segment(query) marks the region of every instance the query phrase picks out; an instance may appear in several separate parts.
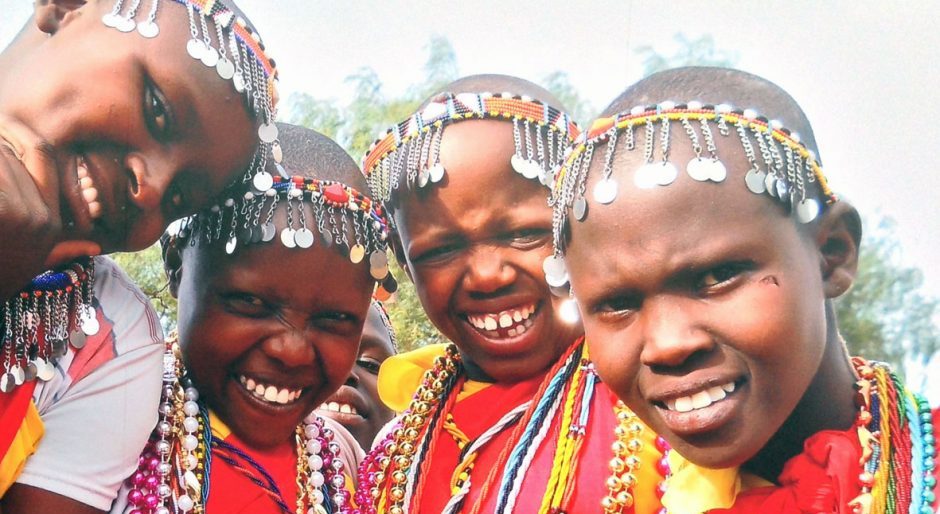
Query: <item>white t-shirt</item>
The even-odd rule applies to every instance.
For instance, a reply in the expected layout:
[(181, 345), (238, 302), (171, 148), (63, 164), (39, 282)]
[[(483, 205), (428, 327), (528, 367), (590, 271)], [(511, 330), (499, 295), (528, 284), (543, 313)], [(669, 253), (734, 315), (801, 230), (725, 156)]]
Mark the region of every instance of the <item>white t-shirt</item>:
[(157, 315), (146, 296), (112, 260), (106, 257), (95, 257), (95, 288), (96, 308), (100, 329), (96, 335), (88, 337), (85, 346), (78, 351), (70, 345), (67, 354), (57, 363), (55, 376), (50, 382), (38, 382), (33, 397), (46, 430), (36, 452), (29, 458), (17, 482), (53, 492), (105, 511), (109, 509), (124, 479), (135, 471), (139, 455), (156, 423), (162, 376), (163, 334)]

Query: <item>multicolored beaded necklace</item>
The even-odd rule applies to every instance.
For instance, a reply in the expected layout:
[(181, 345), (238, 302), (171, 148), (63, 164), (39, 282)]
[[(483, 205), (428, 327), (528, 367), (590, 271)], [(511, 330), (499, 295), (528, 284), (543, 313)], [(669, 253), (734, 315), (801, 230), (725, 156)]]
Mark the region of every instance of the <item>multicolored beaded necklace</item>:
[(96, 334), (100, 328), (93, 305), (94, 261), (90, 257), (77, 260), (59, 269), (45, 272), (32, 280), (29, 286), (20, 291), (17, 295), (3, 303), (0, 315), (0, 340), (2, 344), (3, 373), (0, 377), (0, 392), (9, 393), (25, 382), (37, 379), (47, 381), (54, 377), (55, 362), (66, 354), (69, 342), (76, 350), (84, 347), (87, 336)]
[[(582, 339), (574, 343), (547, 374), (533, 400), (512, 410), (474, 441), (466, 441), (452, 483), (452, 497), (443, 510), (448, 513), (460, 512), (471, 486), (473, 459), (484, 443), (497, 433), (514, 425), (509, 444), (504, 447), (482, 484), (471, 514), (479, 513), (490, 489), (496, 487), (497, 512), (513, 512), (523, 481), (538, 449), (546, 438), (556, 413), (561, 412), (561, 425), (548, 484), (539, 509), (540, 513), (565, 511), (572, 501), (575, 473), (590, 412), (590, 404), (597, 378)], [(426, 372), (410, 406), (401, 417), (399, 423), (363, 462), (358, 475), (360, 487), (356, 494), (357, 514), (402, 514), (417, 509), (421, 494), (420, 479), (427, 471), (436, 440), (453, 430), (447, 428), (447, 415), (454, 402), (464, 379), (456, 346), (449, 345), (444, 356), (438, 358), (431, 369)]]
[(291, 509), (274, 480), (264, 468), (238, 447), (213, 436), (207, 410), (198, 403), (199, 393), (191, 384), (183, 368), (179, 344), (174, 336), (168, 339), (164, 360), (163, 387), (157, 428), (140, 459), (138, 469), (128, 480), (130, 491), (128, 495), (129, 514), (168, 514), (172, 512), (203, 513), (209, 497), (210, 473), (213, 458), (219, 458), (247, 477), (251, 482), (263, 489), (284, 514), (352, 513), (344, 473), (344, 464), (338, 456), (340, 447), (333, 440), (333, 432), (325, 427), (321, 418), (311, 413), (296, 430), (298, 495), (295, 510)]

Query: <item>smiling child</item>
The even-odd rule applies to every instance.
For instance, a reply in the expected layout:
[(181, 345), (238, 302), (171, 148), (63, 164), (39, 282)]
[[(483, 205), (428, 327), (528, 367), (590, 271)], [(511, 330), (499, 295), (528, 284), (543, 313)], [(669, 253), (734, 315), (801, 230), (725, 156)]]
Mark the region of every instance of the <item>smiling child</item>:
[(170, 220), (196, 211), (240, 175), (260, 171), (253, 158), (260, 141), (266, 149), (274, 145), (274, 69), (253, 29), (231, 2), (151, 0), (139, 2), (43, 0), (36, 3), (34, 15), (0, 57), (0, 265), (0, 343), (3, 347), (0, 374), (0, 490), (3, 512), (94, 512), (108, 509), (123, 478), (135, 468), (138, 450), (156, 421), (162, 334), (156, 316), (143, 295), (109, 259), (84, 257), (103, 252), (140, 249), (154, 242)]
[(635, 413), (672, 444), (671, 471), (663, 501), (670, 513), (732, 512), (885, 512), (930, 512), (934, 447), (929, 407), (883, 365), (849, 358), (837, 327), (832, 301), (851, 286), (856, 270), (861, 229), (858, 213), (845, 201), (836, 201), (823, 177), (813, 132), (802, 110), (788, 94), (768, 81), (740, 71), (717, 68), (679, 68), (650, 76), (624, 92), (572, 150), (555, 185), (557, 263), (564, 262), (583, 317), (587, 341), (600, 375)]
[[(359, 503), (364, 512), (473, 512), (574, 513), (631, 511), (634, 498), (639, 512), (653, 512), (658, 506), (653, 491), (659, 482), (654, 464), (636, 468), (635, 455), (612, 463), (592, 457), (609, 451), (616, 424), (613, 396), (597, 380), (582, 343), (579, 323), (563, 321), (559, 313), (560, 302), (545, 283), (541, 263), (551, 252), (552, 214), (546, 204), (552, 169), (578, 129), (549, 92), (525, 80), (499, 75), (479, 75), (457, 80), (429, 99), (415, 115), (393, 128), (366, 156), (364, 169), (376, 196), (388, 202), (398, 239), (393, 240), (399, 262), (404, 266), (432, 323), (454, 344), (428, 347), (388, 359), (379, 372), (379, 393), (389, 406), (403, 413), (396, 428), (376, 446), (360, 469)], [(650, 433), (634, 421), (617, 446), (640, 451), (651, 461), (658, 454)]]
[(221, 207), (204, 211), (187, 221), (164, 251), (171, 291), (179, 300), (178, 340), (167, 341), (160, 423), (125, 496), (112, 510), (135, 509), (141, 512), (162, 512), (161, 508), (218, 512), (320, 512), (346, 512), (350, 506), (343, 473), (355, 462), (356, 443), (341, 426), (310, 413), (346, 381), (354, 362), (376, 279), (386, 279), (384, 218), (379, 207), (361, 193), (366, 183), (352, 159), (336, 144), (320, 134), (298, 127), (280, 125), (284, 148), (283, 165), (269, 161), (269, 171), (277, 173), (272, 193), (257, 195), (239, 188)]

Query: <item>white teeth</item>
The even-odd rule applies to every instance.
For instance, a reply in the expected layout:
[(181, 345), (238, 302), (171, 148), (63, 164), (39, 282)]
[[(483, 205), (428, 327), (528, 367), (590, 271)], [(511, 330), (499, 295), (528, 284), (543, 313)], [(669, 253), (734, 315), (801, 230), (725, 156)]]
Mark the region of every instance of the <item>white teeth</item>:
[(719, 386), (715, 386), (717, 387), (712, 387), (707, 390), (707, 393), (712, 403), (713, 402), (718, 401), (724, 399), (727, 395), (723, 388)]
[(258, 384), (254, 390), (254, 393), (259, 396), (264, 396), (265, 392), (265, 388), (262, 384)]
[(531, 326), (531, 322), (527, 325), (521, 325), (517, 327), (517, 335), (520, 335), (526, 332), (529, 326)]
[(89, 214), (92, 219), (99, 219), (103, 210), (101, 204), (97, 201), (98, 195), (98, 191), (92, 178), (88, 172), (84, 160), (78, 157), (76, 172), (79, 179), (79, 184), (82, 196), (88, 207)]
[(485, 320), (485, 329), (488, 330), (496, 330), (497, 326), (497, 321), (493, 318), (488, 316)]
[(698, 409), (703, 408), (711, 404), (712, 401), (707, 391), (700, 391), (692, 395), (692, 409)]
[(514, 310), (512, 316), (513, 320), (518, 323), (522, 321), (523, 317), (522, 313), (518, 310)]
[(340, 405), (340, 412), (343, 413), (349, 414), (353, 412), (350, 406), (345, 404)]
[[(79, 181), (81, 188), (84, 189), (93, 188), (94, 184), (93, 180), (89, 176), (80, 174), (81, 177)], [(79, 168), (80, 170), (83, 168)]]
[(517, 330), (514, 328), (510, 328), (507, 332), (510, 337), (513, 337), (517, 335)]
[(692, 410), (692, 401), (691, 397), (682, 397), (675, 400), (674, 409), (681, 413), (688, 412)]
[(268, 386), (264, 392), (264, 396), (265, 400), (272, 402), (276, 401), (278, 393), (278, 389), (273, 386)]
[(93, 187), (85, 188), (81, 190), (82, 195), (86, 202), (90, 204), (96, 200), (98, 195), (98, 191)]
[(499, 326), (502, 328), (506, 328), (510, 327), (513, 323), (513, 318), (509, 314), (503, 313), (499, 319)]
[[(281, 389), (277, 394), (275, 401), (281, 404), (285, 404), (289, 401), (289, 397), (290, 393), (287, 389)], [(267, 397), (267, 392), (266, 395)]]
[(249, 378), (247, 378), (245, 382), (242, 383), (246, 386), (247, 390), (253, 391), (255, 390), (256, 384), (254, 380)]
[(729, 383), (699, 391), (691, 395), (667, 400), (664, 402), (668, 410), (682, 413), (697, 409), (701, 409), (709, 406), (714, 403), (722, 400), (735, 389), (734, 381)]
[[(524, 332), (524, 328), (532, 326), (532, 321), (528, 319), (536, 310), (535, 304), (519, 307), (521, 308), (510, 309), (496, 313), (492, 313), (472, 315), (467, 315), (467, 319), (470, 324), (481, 331), (485, 331), (487, 337), (497, 338), (500, 337), (512, 337), (520, 334)], [(498, 329), (507, 329), (501, 334)]]

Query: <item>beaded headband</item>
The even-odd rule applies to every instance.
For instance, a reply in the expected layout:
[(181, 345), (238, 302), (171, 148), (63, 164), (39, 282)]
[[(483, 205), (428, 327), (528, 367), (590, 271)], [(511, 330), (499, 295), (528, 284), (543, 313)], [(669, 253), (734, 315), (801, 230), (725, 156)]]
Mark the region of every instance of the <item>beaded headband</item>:
[(513, 169), (526, 178), (535, 179), (550, 187), (552, 171), (560, 164), (564, 149), (579, 133), (578, 125), (565, 113), (536, 99), (505, 93), (442, 93), (433, 99), (422, 109), (406, 120), (390, 128), (383, 137), (373, 143), (363, 160), (363, 170), (368, 179), (370, 188), (377, 201), (386, 202), (391, 198), (392, 190), (398, 188), (404, 175), (409, 186), (425, 187), (429, 184), (440, 182), (446, 173), (440, 161), (440, 146), (444, 128), (449, 124), (468, 119), (500, 119), (512, 122), (515, 150), (511, 160)]
[[(813, 151), (802, 143), (798, 134), (783, 127), (779, 121), (766, 118), (751, 109), (739, 110), (727, 104), (708, 105), (693, 101), (686, 104), (667, 102), (649, 106), (639, 106), (611, 117), (598, 119), (567, 152), (563, 163), (556, 177), (550, 202), (553, 207), (553, 230), (554, 254), (545, 260), (543, 267), (548, 285), (561, 288), (569, 281), (563, 255), (564, 246), (563, 235), (569, 208), (577, 221), (584, 221), (588, 215), (587, 178), (596, 145), (607, 144), (602, 177), (591, 190), (591, 199), (598, 204), (610, 204), (618, 197), (618, 184), (612, 176), (614, 155), (620, 140), (626, 140), (622, 147), (628, 151), (643, 150), (643, 164), (634, 172), (634, 182), (637, 187), (646, 189), (670, 185), (679, 176), (679, 167), (669, 160), (670, 130), (682, 130), (688, 136), (695, 156), (684, 169), (692, 179), (702, 182), (723, 182), (727, 176), (727, 169), (718, 156), (713, 129), (725, 138), (735, 131), (750, 166), (744, 178), (745, 185), (753, 194), (770, 196), (791, 209), (801, 223), (809, 223), (817, 218), (822, 208), (817, 197), (807, 190), (817, 183), (820, 193), (828, 205), (836, 201)], [(653, 152), (658, 124), (661, 156), (657, 160)], [(634, 129), (639, 126), (644, 128), (643, 141), (637, 141)], [(698, 133), (693, 123), (697, 121)]]
[[(187, 8), (191, 36), (186, 45), (187, 53), (194, 59), (215, 70), (219, 77), (232, 83), (236, 91), (244, 96), (251, 111), (259, 121), (258, 133), (260, 144), (245, 175), (245, 181), (251, 180), (263, 186), (267, 184), (267, 178), (258, 176), (265, 174), (265, 162), (269, 151), (273, 152), (276, 162), (281, 163), (277, 127), (274, 121), (276, 117), (277, 92), (276, 88), (277, 72), (274, 61), (265, 54), (265, 48), (258, 33), (250, 27), (245, 19), (226, 7), (221, 0), (172, 0)], [(116, 0), (112, 10), (102, 17), (102, 22), (107, 26), (126, 33), (136, 30), (141, 36), (149, 39), (157, 37), (160, 31), (155, 19), (161, 0), (150, 0), (150, 6), (143, 21), (135, 21), (139, 14), (143, 15), (140, 8), (143, 0), (130, 0), (127, 9), (123, 8), (126, 0)], [(214, 47), (212, 37), (213, 33), (217, 39)]]
[(92, 258), (83, 258), (57, 270), (45, 272), (32, 280), (30, 285), (15, 296), (2, 304), (2, 318), (0, 322), (0, 337), (2, 352), (3, 373), (0, 377), (0, 392), (9, 393), (17, 386), (37, 378), (43, 381), (50, 381), (55, 375), (55, 361), (67, 353), (69, 341), (77, 350), (85, 346), (86, 336), (97, 334), (100, 326), (95, 313), (93, 290), (94, 262)]
[[(249, 191), (239, 197), (226, 199), (223, 203), (186, 218), (181, 222), (177, 238), (195, 244), (200, 241), (210, 243), (225, 238), (225, 251), (231, 255), (239, 246), (273, 241), (276, 237), (286, 248), (311, 248), (318, 241), (324, 247), (336, 246), (342, 249), (352, 263), (358, 264), (368, 257), (371, 276), (390, 292), (394, 292), (396, 285), (389, 271), (387, 252), (387, 221), (382, 207), (367, 196), (339, 182), (298, 176), (286, 178), (277, 176), (272, 178), (272, 186), (261, 194)], [(274, 222), (275, 209), (283, 202), (287, 203), (287, 224), (279, 229)], [(313, 212), (315, 220), (307, 221), (307, 205)], [(354, 241), (348, 240), (351, 232)]]

